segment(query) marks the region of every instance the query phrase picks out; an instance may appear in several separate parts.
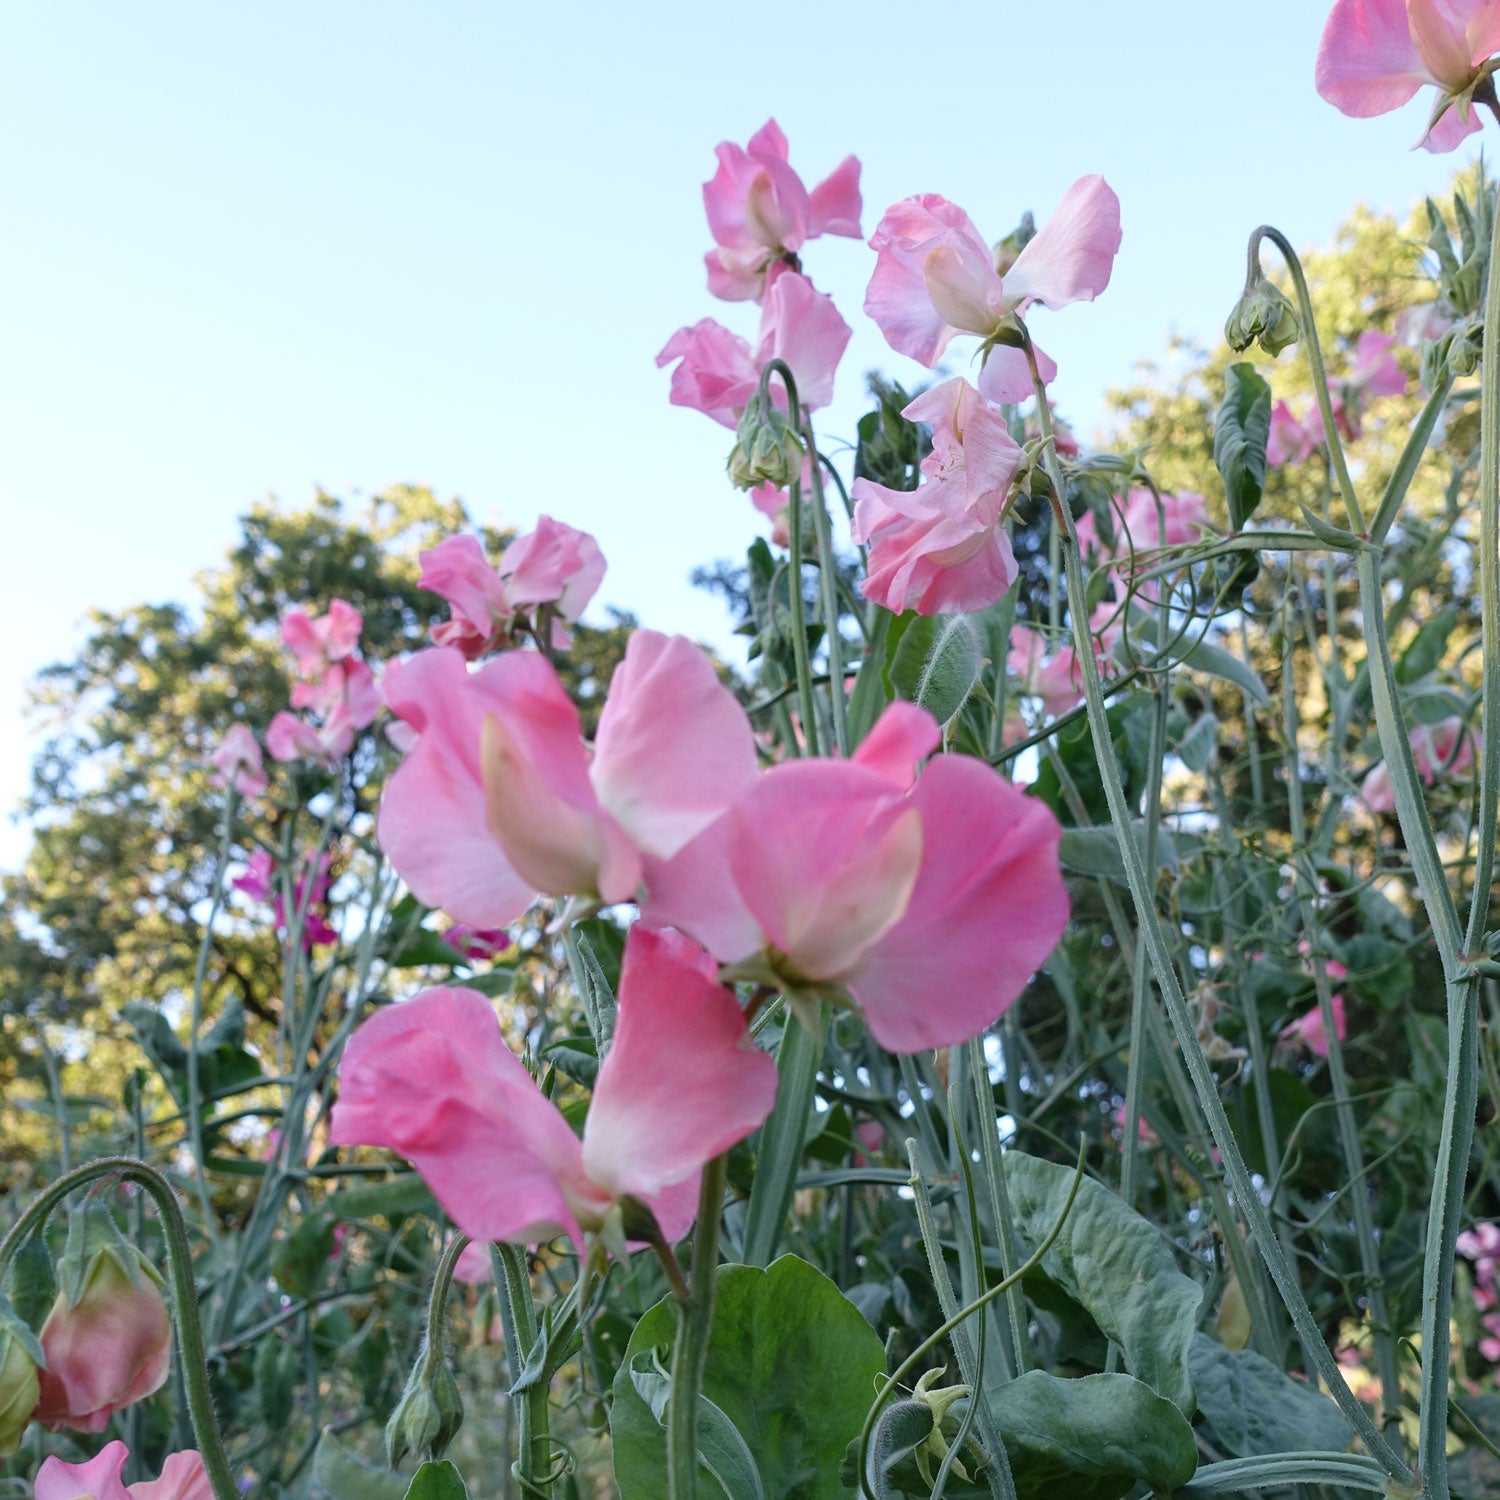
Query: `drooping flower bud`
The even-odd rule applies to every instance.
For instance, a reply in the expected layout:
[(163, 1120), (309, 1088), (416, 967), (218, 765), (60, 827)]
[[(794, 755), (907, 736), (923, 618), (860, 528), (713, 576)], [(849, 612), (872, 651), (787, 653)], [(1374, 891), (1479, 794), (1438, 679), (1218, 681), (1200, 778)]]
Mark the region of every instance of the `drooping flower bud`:
[(749, 490), (768, 484), (782, 490), (800, 479), (805, 455), (804, 447), (792, 421), (758, 390), (748, 402), (738, 424), (737, 439), (726, 465), (731, 482), (738, 488)]
[(15, 1314), (6, 1300), (0, 1296), (0, 1457), (14, 1453), (37, 1405), (39, 1394), (38, 1368), (43, 1359), (42, 1351), (33, 1333)]
[(1296, 310), (1289, 298), (1267, 278), (1259, 277), (1244, 293), (1226, 321), (1225, 330), (1226, 341), (1235, 352), (1244, 352), (1253, 342), (1273, 358), (1299, 339), (1300, 331)]
[(53, 1431), (65, 1426), (85, 1432), (102, 1432), (115, 1412), (151, 1394), (165, 1382), (171, 1362), (172, 1325), (160, 1288), (161, 1278), (142, 1254), (121, 1235), (106, 1207), (95, 1199), (74, 1217), (59, 1268), (59, 1292), (39, 1337), (46, 1364), (40, 1374), (40, 1397), (35, 1416)]
[(390, 1467), (395, 1468), (407, 1452), (414, 1452), (429, 1461), (439, 1461), (462, 1425), (464, 1415), (461, 1397), (447, 1358), (425, 1338), (401, 1398), (388, 1421), (385, 1434), (387, 1459)]

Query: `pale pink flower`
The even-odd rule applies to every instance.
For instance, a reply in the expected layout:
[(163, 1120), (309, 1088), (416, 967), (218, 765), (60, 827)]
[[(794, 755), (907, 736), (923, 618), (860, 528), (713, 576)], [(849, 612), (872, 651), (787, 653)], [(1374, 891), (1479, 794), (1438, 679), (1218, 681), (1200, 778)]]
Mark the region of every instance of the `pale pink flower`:
[[(1328, 1056), (1328, 1042), (1321, 1007), (1315, 1004), (1311, 1009), (1284, 1027), (1278, 1035), (1277, 1042), (1280, 1047), (1302, 1048), (1320, 1057)], [(1331, 995), (1331, 1008), (1334, 1016), (1336, 1033), (1341, 1042), (1347, 1039), (1347, 1025), (1344, 996), (1340, 993)]]
[(342, 599), (335, 598), (331, 601), (327, 614), (321, 617), (311, 616), (301, 609), (289, 611), (281, 620), (282, 641), (293, 653), (303, 674), (309, 677), (319, 675), (328, 664), (344, 660), (356, 649), (363, 618), (359, 611)]
[[(1051, 657), (1045, 657), (1045, 642), (1039, 634), (1024, 625), (1014, 625), (1007, 665), (1023, 694), (1040, 699), (1047, 714), (1057, 716), (1076, 706), (1083, 700), (1082, 670), (1075, 648), (1070, 641)], [(1097, 607), (1090, 621), (1100, 675), (1107, 678), (1118, 669), (1112, 652), (1123, 634), (1123, 624), (1118, 607), (1106, 601)]]
[(1361, 434), (1364, 409), (1370, 400), (1380, 397), (1403, 394), (1408, 380), (1391, 352), (1397, 336), (1366, 328), (1358, 337), (1354, 359), (1349, 373), (1339, 382), (1330, 382), (1336, 424), (1346, 441), (1357, 441)]
[(1487, 62), (1500, 47), (1500, 0), (1336, 0), (1326, 23), (1317, 57), (1316, 84), (1319, 94), (1347, 115), (1364, 118), (1386, 113), (1403, 105), (1427, 84), (1435, 85), (1440, 93), (1428, 128), (1416, 144), (1433, 152), (1447, 152), (1481, 126), (1470, 93), (1488, 72)]
[(488, 1243), (473, 1239), (460, 1253), (453, 1271), (454, 1280), (466, 1285), (487, 1285), (493, 1280)]
[[(1162, 494), (1160, 517), (1156, 497), (1149, 489), (1131, 489), (1120, 511), (1112, 512), (1116, 541), (1110, 554), (1123, 560), (1133, 553), (1153, 552), (1162, 547), (1179, 547), (1198, 541), (1209, 526), (1206, 502), (1202, 495), (1188, 491)], [(1075, 524), (1083, 552), (1107, 552), (1099, 538), (1097, 522), (1093, 511), (1087, 511)]]
[(236, 723), (227, 732), (219, 748), (211, 758), (216, 771), (215, 778), (220, 784), (232, 788), (240, 797), (254, 797), (265, 792), (269, 784), (264, 772), (261, 749), (252, 732), (246, 725)]
[(417, 586), (440, 596), (450, 604), (451, 618), (432, 629), (433, 640), (438, 644), (458, 648), (468, 660), (477, 659), (509, 641), (515, 611), (497, 571), (490, 566), (479, 539), (469, 533), (446, 538), (436, 546), (418, 554), (422, 569)]
[[(1479, 738), (1477, 732), (1468, 729), (1459, 716), (1450, 716), (1435, 724), (1415, 726), (1408, 735), (1418, 773), (1426, 786), (1434, 785), (1440, 772), (1461, 778), (1471, 772)], [(1395, 798), (1388, 765), (1383, 761), (1367, 773), (1361, 785), (1361, 797), (1374, 812), (1390, 812), (1395, 810)]]
[(567, 646), (571, 639), (564, 622), (576, 622), (597, 591), (606, 570), (606, 563), (595, 537), (542, 514), (534, 530), (512, 541), (501, 556), (498, 572), (511, 605), (520, 611), (550, 604), (554, 612), (551, 644), (559, 650)]
[(1315, 406), (1304, 418), (1297, 418), (1285, 400), (1277, 400), (1272, 409), (1267, 452), (1267, 463), (1276, 466), (1304, 462), (1323, 444), (1323, 430), (1321, 417)]
[[(986, 358), (977, 383), (983, 395), (997, 402), (1020, 402), (1034, 393), (1031, 376), (1022, 349), (989, 342), (1034, 302), (1053, 308), (1096, 297), (1106, 288), (1121, 239), (1118, 198), (1098, 175), (1081, 178), (1068, 189), (1052, 216), (1020, 253), (1002, 278), (996, 271), (993, 251), (962, 209), (936, 194), (908, 198), (888, 209), (869, 242), (878, 258), (864, 306), (893, 348), (932, 368), (956, 333), (974, 334), (987, 342)], [(1038, 349), (1036, 355), (1044, 382), (1055, 377), (1056, 365)]]
[[(699, 410), (732, 429), (757, 388), (761, 369), (772, 359), (782, 359), (792, 371), (801, 405), (813, 410), (827, 405), (832, 400), (836, 370), (852, 332), (827, 295), (818, 292), (806, 277), (778, 267), (768, 279), (757, 348), (711, 319), (677, 330), (656, 358), (659, 368), (679, 360), (671, 375), (670, 402)], [(770, 385), (778, 404), (785, 404), (781, 381), (773, 380)]]
[(726, 141), (717, 146), (718, 170), (703, 188), (705, 211), (717, 246), (706, 254), (709, 291), (725, 300), (760, 299), (771, 263), (792, 258), (805, 242), (825, 233), (860, 238), (859, 160), (851, 154), (810, 193), (788, 163), (788, 142), (773, 118), (743, 148)]
[(1016, 560), (1002, 523), (1010, 488), (1023, 456), (1003, 419), (968, 382), (958, 377), (924, 392), (903, 410), (909, 420), (932, 424), (932, 452), (921, 462), (923, 481), (914, 492), (891, 489), (862, 478), (854, 482), (853, 540), (870, 546), (864, 596), (897, 614), (913, 609), (922, 614), (977, 612), (1002, 598), (1017, 576)]
[(1395, 334), (1400, 343), (1409, 346), (1436, 341), (1454, 325), (1454, 317), (1441, 301), (1410, 305), (1398, 313), (1395, 322)]
[(1051, 812), (979, 761), (953, 754), (940, 756), (916, 777), (915, 760), (936, 746), (940, 732), (929, 714), (905, 703), (892, 705), (852, 760), (805, 759), (774, 766), (719, 820), (671, 861), (652, 867), (643, 919), (688, 931), (726, 963), (765, 971), (791, 990), (843, 994), (863, 1013), (878, 1044), (897, 1053), (955, 1044), (976, 1035), (1013, 1004), (1066, 925), (1069, 904), (1056, 857), (1060, 830)]
[(187, 1449), (168, 1456), (160, 1478), (124, 1486), (121, 1476), (129, 1454), (125, 1443), (117, 1440), (106, 1445), (93, 1459), (74, 1465), (53, 1456), (47, 1458), (35, 1476), (34, 1500), (213, 1500), (213, 1492), (199, 1452)]
[(735, 998), (715, 981), (712, 960), (683, 937), (635, 927), (626, 940), (613, 1045), (600, 1067), (581, 1141), (505, 1044), (490, 1000), (470, 989), (437, 988), (379, 1012), (359, 1028), (345, 1049), (329, 1138), (336, 1145), (385, 1145), (411, 1160), (459, 1228), (477, 1240), (532, 1244), (565, 1234), (577, 1243), (603, 1228), (612, 1209), (628, 1196), (649, 1205), (668, 1240), (680, 1238), (694, 1218), (701, 1166), (756, 1129), (770, 1111), (776, 1092), (776, 1065), (754, 1046)]

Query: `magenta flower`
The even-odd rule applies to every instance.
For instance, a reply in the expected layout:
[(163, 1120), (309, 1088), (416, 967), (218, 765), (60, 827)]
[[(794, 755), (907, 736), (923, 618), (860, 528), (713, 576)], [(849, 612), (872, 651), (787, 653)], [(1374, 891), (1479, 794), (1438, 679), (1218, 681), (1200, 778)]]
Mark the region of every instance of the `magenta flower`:
[[(753, 352), (747, 342), (710, 318), (676, 332), (657, 356), (658, 368), (679, 360), (671, 376), (670, 401), (701, 411), (732, 429), (756, 389), (762, 367), (774, 357), (785, 361), (796, 379), (799, 403), (810, 409), (822, 408), (832, 401), (835, 372), (852, 332), (828, 296), (817, 292), (808, 278), (779, 267), (768, 277), (758, 345)], [(781, 403), (781, 382), (772, 381), (772, 388)]]
[[(302, 913), (301, 941), (304, 951), (311, 951), (312, 946), (337, 942), (338, 934), (325, 918), (327, 894), (331, 884), (331, 852), (324, 851), (310, 877), (304, 864), (304, 872), (294, 880), (294, 910)], [(285, 932), (287, 926), (285, 905), (279, 881), (275, 877), (275, 861), (270, 852), (258, 847), (250, 857), (245, 871), (230, 882), (232, 887), (256, 900), (272, 905), (277, 932)]]
[(933, 425), (932, 450), (921, 466), (924, 480), (915, 491), (896, 491), (863, 478), (854, 482), (853, 540), (871, 546), (864, 595), (896, 614), (913, 609), (922, 614), (975, 612), (1001, 599), (1017, 577), (1016, 560), (1002, 523), (1010, 488), (1023, 456), (1003, 420), (968, 382), (958, 377), (926, 391), (903, 410), (908, 419)]
[(719, 165), (714, 177), (703, 187), (705, 211), (717, 246), (705, 255), (710, 293), (724, 300), (760, 300), (770, 266), (777, 261), (793, 261), (802, 244), (825, 233), (861, 238), (860, 162), (851, 154), (810, 193), (788, 163), (788, 142), (773, 118), (752, 137), (745, 149), (726, 141), (716, 148)]
[(252, 732), (246, 725), (237, 723), (228, 730), (219, 748), (212, 757), (216, 779), (220, 784), (232, 788), (240, 797), (254, 797), (265, 792), (269, 784), (264, 772), (261, 749)]
[(325, 617), (314, 617), (299, 609), (288, 612), (281, 621), (282, 640), (296, 658), (300, 673), (309, 677), (320, 675), (329, 664), (344, 660), (355, 650), (362, 625), (361, 613), (344, 600), (334, 598)]
[(411, 1160), (460, 1229), (477, 1240), (532, 1244), (565, 1234), (581, 1247), (585, 1234), (599, 1232), (623, 1198), (635, 1198), (651, 1208), (668, 1240), (680, 1238), (694, 1219), (700, 1168), (760, 1125), (775, 1101), (776, 1069), (770, 1058), (756, 1050), (734, 997), (715, 981), (712, 961), (684, 937), (634, 928), (627, 937), (613, 1045), (600, 1067), (581, 1141), (504, 1042), (490, 1000), (470, 989), (437, 988), (379, 1012), (359, 1028), (346, 1047), (329, 1137), (333, 1144), (387, 1146)]
[[(1001, 277), (992, 251), (965, 212), (941, 196), (928, 194), (906, 199), (888, 209), (869, 242), (878, 259), (863, 305), (893, 348), (932, 368), (956, 333), (975, 334), (985, 341), (985, 356), (977, 387), (989, 400), (1018, 403), (1034, 393), (1023, 350), (991, 341), (1006, 331), (1012, 316), (1022, 314), (1034, 302), (1053, 308), (1097, 297), (1107, 286), (1121, 238), (1118, 199), (1101, 176), (1082, 177), (1069, 188), (1053, 214)], [(1038, 349), (1037, 360), (1044, 382), (1055, 377), (1056, 365)]]
[(1392, 111), (1409, 101), (1424, 85), (1435, 85), (1439, 94), (1428, 127), (1416, 145), (1433, 152), (1449, 152), (1481, 125), (1473, 108), (1476, 92), (1494, 70), (1490, 59), (1500, 47), (1500, 0), (1336, 0), (1327, 20), (1317, 56), (1316, 84), (1319, 94), (1348, 116), (1364, 118)]
[(69, 1464), (54, 1456), (47, 1458), (36, 1475), (34, 1500), (213, 1500), (213, 1492), (199, 1452), (187, 1449), (168, 1456), (160, 1479), (124, 1485), (121, 1475), (129, 1453), (124, 1442), (116, 1440), (105, 1446), (93, 1459), (81, 1464)]
[(863, 1013), (879, 1045), (897, 1053), (955, 1044), (976, 1035), (1012, 1004), (1067, 925), (1068, 901), (1056, 858), (1060, 829), (1051, 812), (975, 759), (943, 754), (916, 776), (916, 761), (937, 746), (939, 727), (926, 711), (901, 703), (891, 705), (850, 762), (814, 758), (774, 766), (718, 821), (674, 859), (651, 869), (644, 919), (688, 931), (726, 963), (788, 990), (850, 1001)]
[(505, 929), (480, 928), (467, 924), (453, 924), (442, 933), (442, 940), (471, 962), (495, 959), (511, 947), (511, 937)]

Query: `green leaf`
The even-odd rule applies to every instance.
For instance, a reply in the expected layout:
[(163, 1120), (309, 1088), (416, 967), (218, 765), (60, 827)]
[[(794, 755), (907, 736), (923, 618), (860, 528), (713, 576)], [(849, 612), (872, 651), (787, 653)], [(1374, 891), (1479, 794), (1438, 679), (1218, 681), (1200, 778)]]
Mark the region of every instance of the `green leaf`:
[(1448, 641), (1459, 620), (1459, 610), (1450, 606), (1439, 611), (1434, 617), (1423, 624), (1403, 653), (1394, 671), (1398, 682), (1405, 684), (1418, 680), (1435, 670), (1445, 655)]
[[(1198, 1284), (1178, 1270), (1174, 1256), (1156, 1229), (1102, 1184), (1086, 1178), (1056, 1240), (1043, 1258), (1042, 1270), (1091, 1314), (1099, 1329), (1121, 1347), (1126, 1369), (1189, 1416), (1195, 1408), (1188, 1355), (1202, 1297)], [(1018, 1231), (1029, 1247), (1038, 1246), (1061, 1215), (1074, 1179), (1073, 1169), (1011, 1150), (1005, 1154), (1006, 1177)]]
[(876, 608), (874, 627), (856, 678), (848, 709), (848, 722), (851, 744), (856, 747), (863, 741), (889, 701), (889, 690), (885, 679), (886, 641), (893, 617), (887, 610)]
[(867, 1452), (867, 1481), (877, 1500), (899, 1500), (904, 1493), (893, 1481), (893, 1471), (915, 1452), (930, 1436), (934, 1423), (933, 1409), (921, 1400), (896, 1401), (884, 1409), (874, 1427)]
[(1354, 555), (1368, 544), (1354, 533), (1327, 522), (1303, 504), (1300, 508), (1306, 525), (1327, 548)]
[(338, 1221), (385, 1217), (389, 1218), (421, 1213), (437, 1219), (437, 1207), (429, 1189), (418, 1174), (411, 1172), (400, 1174), (386, 1181), (342, 1189), (331, 1196), (326, 1207)]
[(1259, 676), (1247, 662), (1232, 653), (1205, 641), (1201, 641), (1179, 659), (1180, 664), (1232, 682), (1248, 694), (1252, 701), (1261, 707), (1268, 707), (1271, 699)]
[(1217, 745), (1219, 722), (1213, 714), (1204, 712), (1185, 731), (1175, 747), (1177, 755), (1190, 770), (1200, 773), (1205, 769)]
[[(1059, 848), (1059, 858), (1064, 867), (1084, 875), (1109, 879), (1121, 884), (1126, 883), (1125, 866), (1120, 851), (1118, 835), (1113, 825), (1073, 827), (1064, 830)], [(1156, 848), (1157, 866), (1175, 869), (1178, 863), (1175, 847), (1168, 830), (1158, 829)], [(1134, 822), (1130, 827), (1144, 858), (1147, 846), (1147, 831), (1144, 822)]]
[(465, 966), (468, 962), (460, 952), (445, 942), (438, 933), (419, 927), (389, 960), (392, 967), (444, 967)]
[[(727, 1500), (765, 1500), (765, 1492), (753, 1458), (743, 1436), (720, 1408), (704, 1396), (700, 1401), (698, 1432), (700, 1464), (718, 1484)], [(635, 1391), (649, 1406), (659, 1425), (665, 1428), (672, 1380), (659, 1369), (653, 1351), (643, 1351), (630, 1361), (629, 1369)]]
[(1216, 417), (1214, 432), (1214, 459), (1224, 484), (1232, 528), (1238, 532), (1260, 504), (1264, 490), (1272, 403), (1270, 387), (1250, 363), (1238, 363), (1227, 368), (1224, 400)]
[(405, 1500), (468, 1500), (468, 1492), (458, 1469), (448, 1460), (437, 1462), (426, 1462), (418, 1469), (405, 1493)]
[[(1127, 800), (1138, 799), (1146, 780), (1150, 757), (1151, 722), (1154, 710), (1148, 694), (1137, 694), (1107, 710), (1113, 749), (1125, 786)], [(1103, 826), (1111, 819), (1099, 772), (1091, 732), (1086, 718), (1080, 717), (1058, 730), (1055, 741), (1057, 753), (1082, 800), (1087, 817), (1086, 825)], [(1060, 778), (1049, 756), (1043, 759), (1032, 791), (1054, 810), (1065, 827), (1077, 822), (1063, 794)]]
[(277, 1242), (272, 1255), (272, 1271), (283, 1290), (295, 1296), (310, 1296), (317, 1288), (327, 1271), (329, 1260), (334, 1248), (334, 1220), (331, 1214), (325, 1211), (312, 1214), (302, 1220), (289, 1236)]
[[(703, 1393), (753, 1452), (763, 1493), (775, 1500), (849, 1500), (838, 1475), (848, 1441), (857, 1436), (885, 1362), (881, 1341), (860, 1313), (820, 1271), (794, 1256), (784, 1256), (768, 1267), (720, 1266)], [(663, 1364), (669, 1361), (676, 1320), (674, 1304), (666, 1298), (644, 1314), (631, 1337), (614, 1384), (614, 1401), (610, 1419), (616, 1478), (621, 1500), (660, 1500), (665, 1493), (665, 1436), (649, 1402), (638, 1392), (633, 1374), (638, 1356), (660, 1349)]]
[(319, 1439), (313, 1462), (313, 1479), (316, 1486), (332, 1500), (404, 1500), (408, 1493), (408, 1482), (406, 1477), (369, 1463), (342, 1446), (329, 1428), (325, 1428)]
[(1231, 1351), (1201, 1332), (1195, 1336), (1189, 1354), (1201, 1413), (1212, 1428), (1216, 1446), (1231, 1457), (1248, 1457), (1298, 1451), (1344, 1452), (1352, 1440), (1351, 1429), (1333, 1401), (1311, 1385), (1293, 1380), (1264, 1357), (1250, 1349)]
[(1198, 1462), (1192, 1428), (1178, 1408), (1131, 1375), (1101, 1374), (1066, 1380), (1035, 1369), (1001, 1387), (990, 1395), (991, 1410), (1007, 1452), (1019, 1500), (1118, 1500), (1141, 1481), (1151, 1492), (1167, 1496), (1192, 1477)]
[(940, 724), (946, 724), (959, 713), (978, 680), (986, 662), (979, 630), (967, 616), (915, 616), (897, 639), (893, 655), (888, 656), (890, 681), (896, 695), (929, 710)]
[(1347, 979), (1340, 982), (1342, 987), (1351, 988), (1362, 998), (1384, 1010), (1393, 1011), (1405, 1001), (1413, 989), (1414, 977), (1410, 946), (1371, 934), (1359, 934), (1345, 943), (1343, 955), (1348, 971)]

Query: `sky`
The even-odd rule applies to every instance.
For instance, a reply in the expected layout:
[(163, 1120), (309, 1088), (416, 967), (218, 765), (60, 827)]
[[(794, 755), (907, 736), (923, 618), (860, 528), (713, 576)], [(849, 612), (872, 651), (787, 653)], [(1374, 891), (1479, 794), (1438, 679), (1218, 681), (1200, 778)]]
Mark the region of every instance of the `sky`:
[[(862, 159), (866, 235), (887, 205), (914, 192), (939, 192), (963, 206), (991, 240), (1032, 209), (1040, 222), (1076, 176), (1102, 171), (1121, 199), (1124, 239), (1109, 288), (1096, 304), (1037, 314), (1032, 330), (1059, 364), (1056, 403), (1084, 436), (1104, 422), (1103, 397), (1178, 333), (1211, 342), (1240, 289), (1247, 232), (1269, 220), (1301, 245), (1326, 244), (1357, 202), (1401, 212), (1474, 154), (1437, 158), (1407, 149), (1426, 123), (1423, 102), (1374, 121), (1347, 120), (1315, 95), (1311, 71), (1326, 8), (1313, 0), (969, 1), (912, 6), (881, 0), (780, 7), (650, 3), (265, 2), (252, 6), (64, 0), (12, 10), (0, 70), (0, 175), (7, 211), (0, 256), (0, 816), (20, 801), (42, 723), (21, 716), (30, 675), (77, 648), (87, 611), (192, 597), (194, 574), (223, 560), (248, 505), (269, 495), (297, 505), (319, 488), (351, 498), (409, 481), (464, 499), (474, 517), (528, 530), (542, 512), (594, 533), (611, 565), (598, 600), (634, 610), (647, 625), (725, 644), (723, 607), (686, 583), (696, 563), (740, 555), (764, 523), (722, 477), (730, 435), (698, 413), (671, 407), (654, 355), (677, 327), (712, 315), (754, 340), (754, 306), (714, 302), (702, 282), (707, 235), (700, 195), (719, 140), (742, 142), (774, 115), (809, 185), (852, 151)], [(804, 267), (857, 330), (820, 429), (833, 441), (853, 433), (864, 370), (919, 376), (858, 311), (874, 257), (862, 242), (824, 238), (807, 247)], [(0, 869), (21, 859), (26, 831), (0, 817)]]

